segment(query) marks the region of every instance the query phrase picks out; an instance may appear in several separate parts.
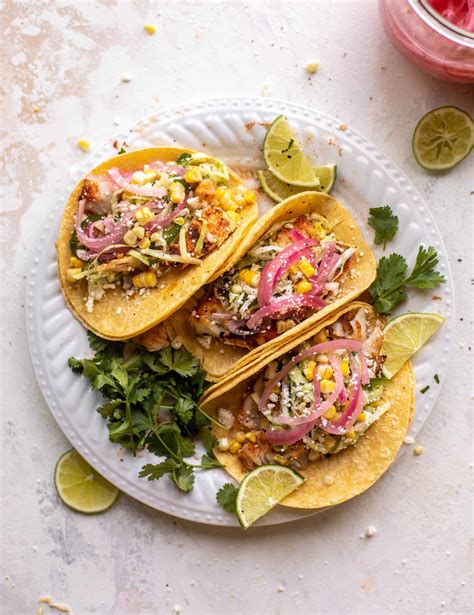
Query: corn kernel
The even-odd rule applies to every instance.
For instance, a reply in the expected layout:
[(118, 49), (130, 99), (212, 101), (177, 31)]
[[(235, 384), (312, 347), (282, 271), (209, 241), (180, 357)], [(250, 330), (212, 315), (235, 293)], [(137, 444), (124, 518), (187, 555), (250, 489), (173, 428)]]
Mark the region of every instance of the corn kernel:
[(151, 242), (157, 242), (161, 238), (161, 234), (158, 232), (154, 232), (150, 237)]
[(187, 171), (186, 172), (184, 176), (185, 181), (189, 183), (196, 183), (201, 181), (202, 179), (202, 175), (201, 171), (198, 167), (194, 167), (192, 168), (191, 168)]
[(83, 151), (88, 151), (90, 148), (90, 144), (87, 140), (80, 138), (82, 139), (78, 139), (77, 144)]
[(307, 280), (301, 280), (301, 281), (297, 283), (295, 289), (297, 294), (304, 294), (312, 290), (313, 287), (311, 283)]
[(39, 113), (40, 109), (37, 105), (34, 105), (33, 108), (33, 112), (35, 113)]
[(295, 275), (297, 274), (299, 269), (298, 270), (298, 265), (297, 263), (293, 263), (289, 268), (289, 272), (293, 275)]
[(145, 236), (145, 229), (141, 226), (135, 226), (132, 230), (138, 240), (142, 240)]
[(320, 366), (318, 369), (318, 375), (322, 380), (326, 379), (330, 379), (333, 375), (333, 370), (331, 366), (327, 364), (327, 365)]
[(230, 444), (229, 439), (224, 437), (224, 438), (219, 439), (218, 444), (218, 448), (219, 450), (224, 452), (228, 450), (230, 446)]
[(256, 439), (256, 434), (253, 432), (249, 432), (245, 434), (247, 440), (248, 440), (253, 443), (256, 443), (257, 437)]
[(355, 439), (356, 435), (356, 433), (354, 429), (352, 427), (346, 434), (346, 438), (351, 439), (351, 440)]
[(227, 188), (223, 186), (219, 186), (216, 190), (216, 197), (218, 198), (219, 202), (228, 191), (228, 189)]
[(324, 329), (314, 336), (314, 342), (318, 344), (324, 342), (328, 340), (327, 334), (326, 333)]
[(309, 278), (310, 277), (314, 275), (316, 271), (315, 269), (309, 261), (304, 257), (303, 257), (299, 263), (299, 268), (305, 276)]
[(78, 258), (74, 256), (72, 256), (71, 258), (70, 256), (69, 263), (70, 267), (75, 268), (80, 268), (82, 269), (84, 265), (83, 261), (82, 261)]
[(249, 204), (255, 204), (257, 200), (256, 195), (253, 191), (247, 191), (243, 193), (243, 197), (246, 203)]
[(259, 283), (260, 277), (260, 273), (256, 272), (249, 269), (244, 269), (239, 272), (239, 280), (248, 285), (254, 288), (257, 288)]
[(81, 273), (83, 269), (79, 268), (69, 268), (67, 271), (67, 280), (70, 282), (74, 282), (78, 280), (77, 275)]
[(343, 359), (341, 362), (341, 370), (344, 377), (347, 377), (349, 374), (349, 362), (347, 359)]
[(226, 211), (226, 215), (233, 223), (237, 225), (239, 223), (240, 219), (240, 215), (235, 211)]
[(326, 411), (323, 415), (327, 420), (332, 420), (335, 418), (336, 414), (336, 409), (334, 405), (331, 405)]
[(135, 246), (137, 242), (137, 236), (135, 233), (135, 229), (130, 229), (132, 230), (127, 231), (124, 236), (123, 239), (124, 243), (125, 243), (130, 246)]
[(234, 441), (229, 447), (229, 452), (232, 452), (230, 453), (235, 454), (240, 450), (241, 446), (239, 442)]
[(183, 225), (185, 221), (184, 217), (181, 216), (174, 219), (173, 222), (178, 225), (181, 226)]
[(314, 376), (314, 372), (316, 367), (316, 362), (313, 360), (308, 360), (303, 370), (303, 372), (305, 376), (308, 381), (312, 381)]
[(226, 193), (219, 201), (221, 208), (225, 211), (231, 210), (234, 211), (238, 209), (238, 206), (230, 194)]
[(245, 201), (244, 197), (240, 194), (239, 195), (238, 193), (233, 196), (235, 202), (236, 202), (239, 207), (243, 207), (245, 205)]
[(151, 211), (149, 207), (144, 207), (135, 212), (135, 217), (139, 224), (144, 225), (148, 224), (152, 219), (153, 221), (154, 215), (152, 211)]
[(132, 279), (133, 286), (137, 288), (151, 288), (157, 285), (158, 281), (156, 275), (152, 270), (147, 272), (142, 272), (134, 276)]
[(309, 453), (308, 457), (309, 461), (315, 461), (320, 458), (320, 453), (317, 451), (311, 450)]
[(242, 444), (246, 439), (245, 433), (243, 432), (239, 432), (235, 435), (235, 439), (238, 443)]
[(138, 244), (138, 245), (140, 249), (146, 249), (150, 247), (151, 243), (149, 238), (147, 237), (142, 238)]
[(289, 460), (282, 455), (278, 454), (273, 456), (273, 461), (281, 465), (289, 465)]
[(324, 439), (324, 446), (326, 451), (333, 449), (336, 443), (336, 440), (333, 436), (327, 435)]
[(319, 239), (323, 239), (326, 235), (326, 232), (324, 228), (321, 223), (315, 223), (314, 226), (315, 231)]
[(305, 67), (307, 72), (311, 74), (315, 74), (318, 71), (319, 67), (319, 63), (314, 61), (313, 62), (309, 62)]
[(361, 412), (358, 417), (357, 420), (359, 422), (365, 422), (367, 416), (366, 412)]
[(182, 184), (178, 182), (173, 182), (169, 187), (170, 200), (174, 203), (179, 203), (183, 200), (185, 196), (185, 192), (184, 188)]
[(278, 333), (281, 334), (286, 332), (294, 327), (296, 323), (293, 319), (288, 319), (284, 320), (278, 320), (276, 324), (277, 330)]
[(144, 30), (151, 36), (153, 36), (156, 32), (156, 28), (154, 25), (150, 24), (145, 24), (144, 26)]
[(321, 393), (328, 394), (333, 392), (335, 388), (335, 381), (325, 379), (320, 382)]

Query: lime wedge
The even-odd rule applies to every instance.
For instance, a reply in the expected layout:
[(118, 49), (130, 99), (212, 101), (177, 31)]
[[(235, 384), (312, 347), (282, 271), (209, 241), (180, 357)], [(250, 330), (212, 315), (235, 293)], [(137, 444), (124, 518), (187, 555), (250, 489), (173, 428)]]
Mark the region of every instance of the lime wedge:
[[(268, 170), (264, 170), (257, 173), (261, 185), (265, 193), (276, 202), (280, 202), (298, 193), (309, 190), (307, 187), (297, 186), (286, 183), (281, 181)], [(313, 168), (314, 173), (318, 178), (321, 185), (317, 188), (312, 188), (311, 190), (327, 193), (331, 190), (334, 184), (336, 176), (336, 164), (327, 165)]]
[(264, 465), (255, 469), (246, 476), (239, 487), (236, 504), (238, 520), (245, 530), (258, 519), (267, 513), (283, 499), (304, 483), (305, 479), (299, 474), (288, 467), (277, 465)]
[(437, 314), (423, 313), (408, 313), (397, 317), (388, 322), (384, 328), (384, 339), (380, 353), (386, 357), (382, 370), (384, 377), (391, 379), (401, 368), (428, 340), (441, 326), (445, 319)]
[(474, 136), (473, 122), (469, 114), (454, 106), (443, 106), (432, 110), (422, 117), (418, 123), (413, 134), (412, 145), (415, 158), (422, 167), (429, 170), (443, 170), (450, 169), (464, 159), (470, 152), (473, 146)]
[(266, 164), (270, 172), (278, 178), (282, 182), (302, 187), (311, 188), (318, 188), (320, 184), (318, 179), (315, 175), (310, 161), (303, 151), (301, 146), (294, 134), (286, 118), (281, 114), (272, 123), (267, 132), (263, 145), (263, 153)]
[(102, 512), (109, 508), (116, 500), (120, 492), (115, 486), (110, 483), (94, 470), (73, 448), (61, 456), (57, 463), (55, 471), (55, 483), (59, 496), (64, 503), (76, 511), (90, 514)]

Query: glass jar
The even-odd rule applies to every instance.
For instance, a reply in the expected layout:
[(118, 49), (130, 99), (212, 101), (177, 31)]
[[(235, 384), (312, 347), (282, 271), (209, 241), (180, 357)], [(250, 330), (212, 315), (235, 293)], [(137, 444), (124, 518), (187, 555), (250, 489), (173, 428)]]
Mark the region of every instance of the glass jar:
[[(397, 49), (426, 72), (445, 80), (466, 83), (474, 83), (474, 33), (460, 27), (456, 23), (456, 17), (449, 21), (433, 8), (434, 0), (379, 0), (379, 10), (383, 26), (388, 36)], [(474, 10), (471, 4), (472, 0), (464, 0), (467, 11)], [(458, 0), (460, 7), (463, 0)]]

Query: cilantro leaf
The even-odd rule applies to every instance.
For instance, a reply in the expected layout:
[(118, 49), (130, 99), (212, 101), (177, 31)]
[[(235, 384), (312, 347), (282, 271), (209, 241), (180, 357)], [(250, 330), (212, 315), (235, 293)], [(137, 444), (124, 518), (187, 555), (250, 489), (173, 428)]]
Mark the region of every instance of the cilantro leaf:
[(172, 459), (167, 459), (162, 462), (158, 464), (145, 464), (142, 468), (139, 473), (139, 477), (146, 478), (150, 481), (159, 479), (166, 474), (171, 472), (178, 467), (178, 463)]
[(423, 289), (433, 288), (446, 280), (443, 276), (435, 270), (438, 260), (436, 251), (433, 247), (425, 248), (420, 246), (414, 267), (411, 275), (407, 275), (408, 267), (405, 259), (397, 254), (392, 254), (388, 257), (382, 257), (378, 265), (376, 278), (369, 288), (374, 308), (378, 314), (389, 314), (401, 303), (407, 299), (407, 288), (412, 287)]
[(202, 456), (201, 462), (201, 466), (203, 469), (207, 469), (223, 467), (223, 464), (212, 454), (207, 454), (207, 453)]
[(389, 205), (376, 208), (371, 208), (369, 211), (370, 217), (369, 215), (368, 223), (375, 231), (374, 243), (377, 245), (383, 244), (383, 249), (385, 249), (387, 241), (392, 240), (398, 230), (399, 220), (397, 216), (393, 214), (393, 213)]
[(216, 501), (222, 508), (228, 512), (236, 512), (236, 502), (238, 490), (234, 485), (230, 483), (226, 483), (219, 490), (216, 495)]
[(407, 296), (403, 286), (407, 270), (407, 264), (404, 258), (397, 254), (392, 254), (388, 257), (382, 257), (379, 262), (377, 272), (377, 276), (375, 280), (369, 288), (369, 291), (373, 301), (374, 308), (378, 314), (388, 314), (400, 303), (405, 300)]
[(82, 373), (83, 369), (83, 362), (80, 360), (73, 357), (68, 358), (68, 365), (72, 370), (73, 372), (78, 373)]
[(180, 421), (186, 425), (192, 420), (193, 416), (193, 412), (195, 408), (195, 402), (189, 398), (185, 397), (180, 397), (174, 407), (173, 412)]
[(416, 259), (415, 265), (411, 274), (407, 281), (406, 280), (407, 285), (423, 289), (430, 289), (435, 287), (440, 283), (445, 282), (445, 277), (435, 270), (435, 269), (439, 262), (436, 250), (431, 246), (426, 249), (422, 246), (420, 246)]
[(199, 434), (200, 436), (206, 451), (209, 455), (213, 454), (213, 448), (217, 445), (218, 441), (214, 436), (209, 426), (205, 426), (200, 430)]
[(170, 479), (173, 481), (180, 491), (187, 492), (191, 491), (193, 489), (195, 478), (193, 468), (189, 465), (185, 463), (182, 463), (173, 470), (170, 475)]
[(118, 150), (117, 154), (120, 155), (126, 153), (126, 150), (122, 147)]
[(87, 336), (89, 344), (92, 350), (96, 352), (102, 352), (106, 348), (108, 343), (107, 340), (101, 338), (90, 331), (87, 331)]
[(189, 163), (192, 157), (192, 154), (186, 152), (179, 155), (176, 160), (176, 163), (180, 165), (185, 166)]
[(189, 353), (186, 349), (182, 348), (174, 350), (169, 346), (161, 351), (161, 361), (168, 369), (176, 372), (181, 376), (191, 376), (197, 373), (200, 368), (199, 360)]

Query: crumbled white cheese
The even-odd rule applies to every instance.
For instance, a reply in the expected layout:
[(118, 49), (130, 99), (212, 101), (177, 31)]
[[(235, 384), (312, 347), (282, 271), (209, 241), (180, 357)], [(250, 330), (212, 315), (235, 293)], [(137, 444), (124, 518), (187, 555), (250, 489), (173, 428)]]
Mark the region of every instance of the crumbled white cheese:
[(225, 408), (219, 408), (218, 411), (218, 421), (225, 426), (231, 429), (234, 423), (234, 416), (231, 411)]
[(366, 538), (370, 538), (376, 535), (377, 531), (377, 529), (375, 526), (369, 525), (365, 531), (365, 536)]

